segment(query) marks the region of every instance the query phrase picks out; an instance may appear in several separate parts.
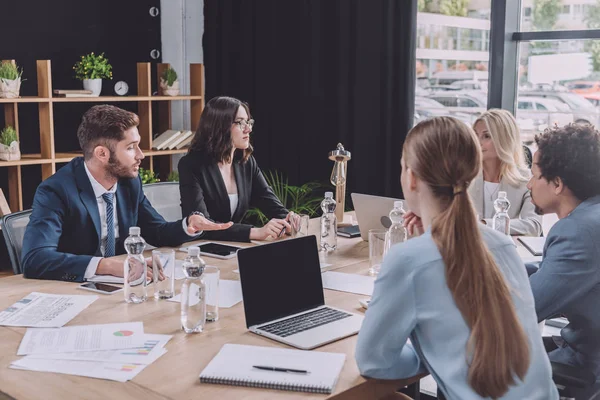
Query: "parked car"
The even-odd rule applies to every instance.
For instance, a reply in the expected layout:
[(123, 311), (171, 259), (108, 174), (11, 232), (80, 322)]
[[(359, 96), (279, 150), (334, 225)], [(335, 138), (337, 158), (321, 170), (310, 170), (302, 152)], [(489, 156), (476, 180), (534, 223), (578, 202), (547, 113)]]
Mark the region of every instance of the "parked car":
[(459, 80), (452, 83), (449, 87), (459, 90), (477, 90), (487, 92), (488, 88), (488, 82), (483, 80)]
[(589, 93), (581, 95), (593, 105), (597, 108), (599, 108), (600, 106), (600, 93)]
[(456, 111), (450, 111), (442, 104), (432, 98), (416, 96), (415, 103), (416, 123), (426, 119), (438, 116), (450, 116), (458, 119), (468, 124), (472, 124), (472, 118), (470, 114)]
[[(517, 107), (517, 119), (522, 121), (519, 125), (521, 132), (521, 138), (523, 142), (528, 143), (533, 142), (535, 135), (549, 127), (556, 125), (563, 126), (573, 122), (573, 114), (568, 105), (557, 100), (548, 98), (524, 96), (518, 98)], [(527, 124), (525, 120), (531, 120), (532, 124)]]
[(553, 91), (522, 91), (519, 93), (520, 98), (527, 97), (538, 97), (556, 100), (569, 106), (573, 115), (574, 122), (579, 123), (589, 123), (597, 126), (598, 124), (600, 113), (590, 102), (580, 95), (571, 92)]
[(570, 82), (566, 85), (571, 92), (579, 94), (591, 93), (600, 92), (600, 82), (596, 81), (576, 81), (574, 82)]

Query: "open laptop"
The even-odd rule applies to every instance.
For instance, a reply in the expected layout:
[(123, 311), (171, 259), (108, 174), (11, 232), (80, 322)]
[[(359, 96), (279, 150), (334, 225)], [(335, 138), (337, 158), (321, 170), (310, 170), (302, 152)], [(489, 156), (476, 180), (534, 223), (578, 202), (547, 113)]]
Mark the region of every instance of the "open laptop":
[(368, 241), (368, 232), (372, 229), (386, 229), (390, 227), (391, 222), (388, 216), (394, 206), (394, 202), (402, 199), (391, 198), (357, 193), (350, 193), (355, 210), (356, 217), (363, 241)]
[(312, 235), (238, 250), (237, 254), (242, 290), (245, 316), (247, 328), (252, 332), (301, 349), (311, 349), (357, 333), (362, 323), (363, 316), (324, 305), (324, 296), (316, 238)]

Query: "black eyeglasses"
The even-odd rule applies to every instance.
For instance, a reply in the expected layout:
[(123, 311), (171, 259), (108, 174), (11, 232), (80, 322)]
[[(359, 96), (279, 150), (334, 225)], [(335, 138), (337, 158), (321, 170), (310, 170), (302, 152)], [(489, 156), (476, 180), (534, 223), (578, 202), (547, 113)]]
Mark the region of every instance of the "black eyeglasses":
[(255, 121), (252, 119), (251, 119), (247, 121), (242, 119), (242, 120), (232, 122), (235, 124), (238, 124), (241, 129), (244, 130), (248, 127), (251, 129), (252, 129)]

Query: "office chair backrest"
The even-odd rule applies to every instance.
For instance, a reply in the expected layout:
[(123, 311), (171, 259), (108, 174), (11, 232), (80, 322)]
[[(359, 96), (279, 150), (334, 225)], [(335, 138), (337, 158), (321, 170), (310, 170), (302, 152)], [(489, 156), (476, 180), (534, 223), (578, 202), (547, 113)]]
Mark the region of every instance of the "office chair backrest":
[(180, 202), (179, 182), (161, 182), (143, 185), (143, 190), (150, 203), (165, 220), (169, 222), (180, 220), (182, 217)]
[(25, 230), (28, 224), (32, 210), (24, 210), (26, 211), (16, 212), (3, 216), (0, 220), (0, 227), (5, 240), (12, 267), (15, 274), (20, 274), (23, 272), (21, 266), (21, 253), (23, 245), (23, 241)]

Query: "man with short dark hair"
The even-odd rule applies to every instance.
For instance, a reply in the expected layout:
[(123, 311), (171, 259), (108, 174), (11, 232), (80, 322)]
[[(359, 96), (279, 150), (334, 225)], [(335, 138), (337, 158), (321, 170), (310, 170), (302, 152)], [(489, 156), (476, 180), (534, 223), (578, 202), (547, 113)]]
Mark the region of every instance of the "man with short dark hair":
[(598, 241), (600, 237), (600, 133), (591, 125), (571, 124), (564, 127), (551, 129), (536, 137), (538, 149), (534, 156), (532, 170), (533, 175), (528, 185), (532, 195), (532, 200), (539, 214), (557, 213), (559, 220), (551, 229), (547, 238), (540, 267), (530, 278), (539, 322), (561, 313), (569, 319), (569, 328), (561, 330), (561, 338), (556, 337), (549, 354), (551, 361), (588, 368), (600, 378), (600, 245)]
[(24, 237), (22, 253), (23, 275), (28, 278), (50, 279), (82, 282), (96, 275), (106, 275), (123, 276), (123, 262), (110, 257), (125, 253), (124, 243), (130, 226), (139, 226), (146, 241), (155, 246), (177, 246), (184, 242), (197, 239), (201, 231), (227, 229), (231, 224), (214, 224), (199, 213), (193, 213), (181, 221), (167, 222), (158, 214), (145, 197), (138, 171), (144, 155), (139, 147), (140, 137), (138, 130), (139, 117), (135, 114), (107, 104), (93, 107), (85, 113), (77, 133), (84, 156), (76, 158), (39, 185), (34, 198), (33, 209)]

